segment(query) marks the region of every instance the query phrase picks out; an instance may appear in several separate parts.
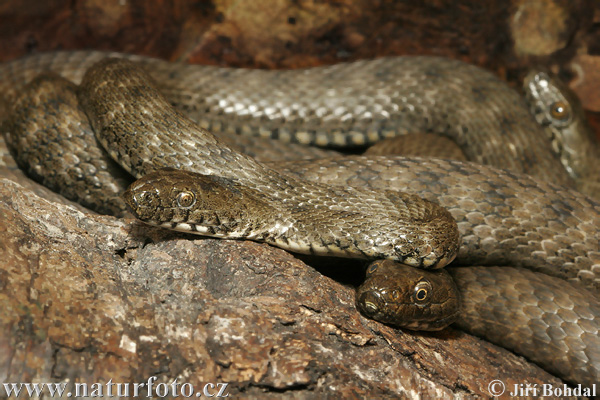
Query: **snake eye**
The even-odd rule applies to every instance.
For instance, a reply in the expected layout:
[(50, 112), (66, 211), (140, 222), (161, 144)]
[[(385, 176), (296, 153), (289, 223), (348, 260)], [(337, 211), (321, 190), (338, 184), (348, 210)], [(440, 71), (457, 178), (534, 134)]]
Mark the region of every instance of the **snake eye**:
[(429, 303), (432, 291), (432, 285), (427, 281), (421, 281), (415, 285), (412, 296), (414, 302), (418, 305), (425, 305)]
[(378, 263), (377, 262), (373, 262), (375, 263), (370, 264), (367, 269), (366, 272), (366, 276), (370, 276), (377, 271), (378, 267)]
[(563, 121), (569, 119), (570, 115), (570, 110), (569, 105), (561, 101), (557, 101), (557, 102), (552, 103), (550, 110), (551, 116), (556, 119)]
[(181, 191), (177, 196), (176, 200), (179, 207), (191, 207), (195, 202), (195, 197), (193, 193), (189, 191)]

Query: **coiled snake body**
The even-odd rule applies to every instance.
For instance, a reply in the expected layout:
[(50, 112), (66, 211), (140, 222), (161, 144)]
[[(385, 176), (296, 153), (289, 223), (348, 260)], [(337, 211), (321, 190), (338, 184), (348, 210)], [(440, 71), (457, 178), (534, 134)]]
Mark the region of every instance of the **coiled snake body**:
[[(416, 161), (403, 158), (360, 157), (309, 164), (296, 163), (288, 171), (283, 164), (275, 170), (229, 148), (179, 114), (173, 112), (156, 88), (128, 62), (109, 60), (95, 65), (86, 75), (79, 90), (67, 88), (71, 100), (42, 101), (49, 91), (44, 86), (56, 77), (39, 78), (29, 88), (38, 95), (13, 98), (14, 88), (44, 69), (61, 71), (77, 82), (90, 65), (108, 55), (94, 52), (56, 54), (23, 60), (0, 67), (0, 77), (13, 112), (5, 126), (7, 141), (15, 153), (34, 139), (29, 112), (43, 110), (49, 102), (67, 106), (80, 100), (97, 136), (110, 155), (135, 176), (150, 175), (132, 186), (127, 198), (137, 215), (147, 222), (219, 236), (259, 239), (296, 251), (373, 258), (387, 258), (422, 267), (441, 267), (452, 261), (458, 249), (458, 229), (463, 237), (457, 261), (467, 263), (524, 266), (584, 283), (597, 293), (600, 267), (599, 203), (566, 187), (574, 184), (545, 138), (530, 134), (538, 128), (522, 106), (520, 98), (490, 74), (455, 61), (426, 57), (386, 59), (311, 70), (272, 73), (174, 65), (154, 60), (127, 55), (149, 67), (172, 103), (190, 112), (199, 122), (210, 129), (277, 136), (307, 143), (362, 144), (383, 137), (415, 130), (441, 133), (453, 138), (459, 145), (472, 144), (463, 151), (474, 160), (534, 175), (537, 179), (489, 167), (440, 160)], [(585, 304), (585, 296), (576, 303), (587, 310), (569, 321), (585, 328), (576, 345), (585, 355), (585, 367), (569, 365), (552, 370), (571, 381), (588, 383), (598, 379), (598, 304), (594, 297)], [(101, 192), (120, 192), (122, 184), (100, 180), (111, 167), (110, 161), (79, 155), (73, 174), (89, 180)], [(314, 79), (346, 82), (306, 100), (290, 99), (290, 92), (274, 89), (272, 81), (296, 83), (302, 95), (323, 86)], [(55, 165), (68, 157), (52, 145), (62, 139), (53, 139), (42, 151)], [(201, 174), (171, 171), (150, 173), (162, 167), (189, 169)], [(58, 174), (39, 178), (52, 185), (65, 178)], [(424, 202), (415, 196), (390, 190), (399, 187), (430, 199)], [(54, 114), (52, 133), (63, 122), (64, 113)], [(219, 90), (212, 84), (226, 78), (232, 85)], [(492, 143), (501, 143), (505, 151), (485, 151)], [(46, 169), (35, 163), (27, 169), (35, 175)], [(167, 176), (182, 178), (177, 191)], [(575, 354), (580, 363), (581, 355), (569, 347), (560, 354)], [(175, 196), (166, 200), (161, 191), (166, 187)], [(578, 178), (595, 168), (577, 168)], [(31, 154), (15, 156), (22, 166)], [(204, 87), (211, 95), (193, 92), (194, 87)], [(435, 203), (447, 207), (458, 222), (458, 227), (447, 212)], [(311, 184), (305, 180), (318, 175), (321, 183)], [(547, 178), (562, 186), (543, 183), (539, 178)], [(121, 136), (126, 130), (144, 137)], [(67, 120), (84, 114), (80, 111), (66, 116)], [(99, 202), (83, 191), (90, 204)], [(549, 337), (543, 344), (562, 338)], [(515, 280), (530, 278), (513, 274)], [(204, 211), (199, 205), (215, 207)], [(120, 209), (118, 202), (108, 209)], [(371, 189), (355, 188), (357, 183)], [(556, 362), (542, 358), (539, 363)]]

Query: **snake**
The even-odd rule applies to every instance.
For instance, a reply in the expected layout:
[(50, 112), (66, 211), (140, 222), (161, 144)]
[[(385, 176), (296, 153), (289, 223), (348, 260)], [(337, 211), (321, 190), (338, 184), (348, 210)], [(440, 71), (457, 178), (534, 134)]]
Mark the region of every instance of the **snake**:
[[(6, 140), (18, 163), (35, 176), (45, 171), (40, 157), (29, 163), (32, 150), (20, 149), (62, 125), (86, 125), (75, 121), (90, 120), (75, 141), (100, 142), (110, 157), (102, 160), (56, 149), (56, 135), (40, 150), (53, 167), (72, 158), (76, 165), (68, 174), (53, 173), (38, 178), (50, 186), (75, 175), (75, 181), (88, 181), (99, 191), (121, 191), (122, 185), (102, 182), (115, 161), (138, 180), (125, 193), (125, 202), (137, 217), (150, 224), (211, 236), (260, 240), (295, 252), (396, 261), (427, 269), (442, 268), (450, 262), (523, 266), (573, 281), (567, 285), (585, 284), (590, 290), (579, 302), (589, 317), (576, 319), (573, 326), (598, 329), (595, 295), (598, 291), (600, 207), (597, 201), (572, 189), (596, 186), (574, 182), (594, 176), (593, 159), (571, 170), (563, 168), (563, 158), (552, 151), (569, 147), (558, 133), (534, 135), (540, 129), (516, 92), (489, 73), (458, 61), (434, 57), (386, 58), (297, 71), (263, 71), (180, 65), (142, 57), (91, 51), (42, 54), (0, 66), (4, 108), (9, 116), (3, 126)], [(317, 145), (362, 145), (387, 137), (418, 131), (441, 134), (454, 140), (469, 159), (490, 165), (484, 166), (454, 161), (369, 156), (271, 165), (244, 155), (208, 133), (206, 129), (223, 134), (247, 134)], [(584, 374), (578, 366), (557, 370), (545, 365), (554, 361), (530, 357), (571, 382), (590, 383), (598, 376), (597, 335), (580, 335), (560, 355), (588, 349)], [(443, 271), (423, 271), (408, 295), (435, 330), (446, 323), (433, 322), (429, 314), (438, 303), (432, 299), (446, 291), (433, 288), (432, 280), (424, 275)], [(56, 71), (81, 86), (64, 82), (69, 101), (52, 97), (64, 89), (48, 91), (46, 85), (63, 79), (53, 75), (32, 78), (45, 70)], [(395, 299), (400, 297), (395, 281), (378, 263), (367, 278), (387, 277), (385, 287)], [(32, 117), (51, 104), (77, 111), (51, 113), (51, 129)], [(551, 117), (560, 119), (563, 131), (573, 120), (566, 103), (553, 103)], [(562, 340), (561, 334), (549, 334), (534, 349)], [(450, 297), (450, 322), (458, 316), (455, 294)], [(90, 191), (75, 190), (92, 205), (99, 203)], [(33, 78), (27, 89), (39, 95), (18, 96), (17, 92)], [(514, 282), (528, 281), (530, 276), (510, 274)], [(172, 104), (190, 115), (191, 120), (171, 108)], [(292, 85), (284, 90), (273, 87), (277, 82)], [(140, 64), (152, 73), (153, 80), (138, 68)], [(488, 151), (490, 144), (500, 144), (501, 150)], [(342, 82), (333, 88), (322, 83)], [(512, 337), (519, 334), (513, 329), (506, 334)]]

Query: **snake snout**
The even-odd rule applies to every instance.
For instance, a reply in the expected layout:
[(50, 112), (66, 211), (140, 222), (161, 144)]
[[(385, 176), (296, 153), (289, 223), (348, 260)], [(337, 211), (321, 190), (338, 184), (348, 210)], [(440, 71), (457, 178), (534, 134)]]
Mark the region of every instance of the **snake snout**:
[(356, 301), (357, 307), (362, 313), (369, 317), (377, 320), (378, 314), (384, 309), (385, 305), (385, 301), (382, 297), (378, 292), (373, 290), (369, 290), (361, 293), (357, 291), (357, 297)]
[(137, 218), (143, 221), (147, 221), (153, 218), (160, 204), (160, 196), (156, 189), (151, 185), (143, 183), (134, 182), (123, 194), (123, 198), (130, 212)]

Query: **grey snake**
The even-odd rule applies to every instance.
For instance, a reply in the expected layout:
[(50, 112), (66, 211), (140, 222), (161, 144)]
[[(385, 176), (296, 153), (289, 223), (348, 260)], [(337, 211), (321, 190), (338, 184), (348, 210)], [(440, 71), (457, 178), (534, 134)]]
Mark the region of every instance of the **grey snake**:
[[(572, 345), (558, 351), (562, 363), (556, 369), (556, 353), (548, 360), (520, 351), (569, 381), (588, 384), (599, 380), (598, 298), (600, 204), (568, 187), (597, 189), (597, 149), (589, 145), (591, 159), (565, 171), (562, 159), (551, 151), (570, 148), (570, 141), (531, 133), (540, 130), (516, 93), (486, 71), (455, 61), (432, 57), (402, 57), (352, 63), (307, 70), (270, 72), (178, 65), (135, 56), (125, 56), (143, 64), (153, 75), (157, 88), (127, 61), (98, 61), (108, 56), (99, 52), (71, 52), (36, 56), (2, 65), (0, 75), (3, 92), (5, 137), (19, 164), (50, 186), (73, 177), (92, 184), (93, 191), (73, 190), (92, 206), (99, 202), (91, 191), (120, 193), (124, 182), (105, 181), (113, 161), (58, 150), (59, 137), (52, 137), (41, 150), (22, 150), (44, 134), (88, 115), (91, 125), (88, 133), (70, 137), (66, 142), (85, 142), (93, 130), (112, 158), (137, 178), (150, 174), (132, 186), (126, 198), (136, 215), (146, 222), (215, 236), (261, 240), (298, 252), (369, 258), (386, 258), (421, 267), (440, 268), (454, 259), (461, 264), (522, 266), (585, 284), (592, 291), (576, 299), (577, 313), (559, 323), (585, 328)], [(318, 145), (359, 145), (410, 132), (432, 132), (452, 138), (470, 159), (493, 167), (460, 162), (392, 157), (351, 157), (317, 162), (296, 162), (269, 167), (226, 146), (182, 115), (174, 112), (160, 93), (211, 132), (253, 134)], [(80, 88), (61, 83), (71, 100), (44, 100), (44, 96), (16, 96), (16, 90), (39, 73), (48, 69), (59, 72), (78, 83), (83, 79)], [(80, 111), (54, 113), (53, 128), (30, 131), (33, 116), (50, 103), (60, 103), (64, 109)], [(28, 90), (49, 93), (45, 85), (60, 79), (47, 75), (34, 81)], [(535, 282), (529, 275), (504, 269), (511, 282)], [(62, 177), (55, 167), (73, 157), (76, 167)], [(533, 351), (563, 338), (566, 327), (559, 336), (549, 335)], [(554, 330), (562, 310), (551, 312)], [(173, 190), (173, 179), (181, 179), (181, 190)], [(168, 187), (174, 197), (167, 199), (160, 190)], [(108, 209), (124, 210), (117, 199)], [(217, 208), (198, 212), (199, 203)], [(154, 171), (166, 167), (193, 171)], [(144, 137), (120, 136), (126, 130)], [(469, 305), (463, 321), (475, 313)], [(503, 336), (511, 338), (516, 330), (508, 329)], [(50, 177), (39, 175), (52, 166)], [(388, 278), (386, 291), (397, 282)], [(555, 106), (553, 117), (563, 117)], [(333, 87), (323, 82), (342, 82)], [(33, 164), (27, 162), (36, 151)]]

